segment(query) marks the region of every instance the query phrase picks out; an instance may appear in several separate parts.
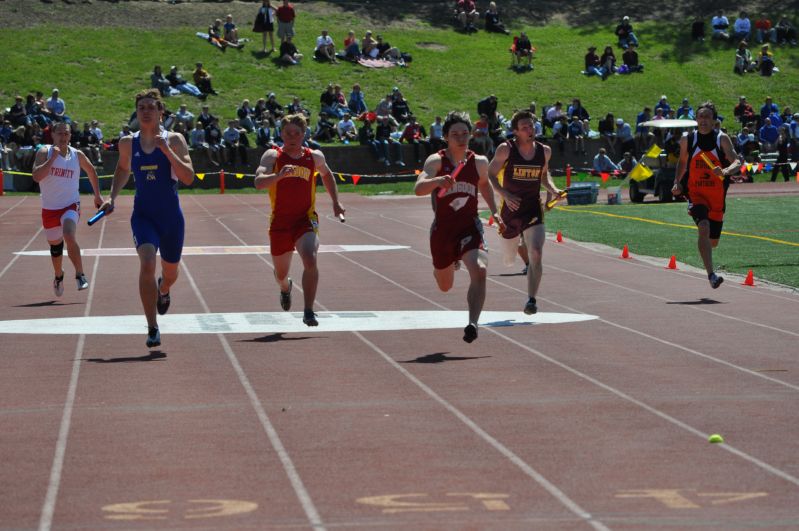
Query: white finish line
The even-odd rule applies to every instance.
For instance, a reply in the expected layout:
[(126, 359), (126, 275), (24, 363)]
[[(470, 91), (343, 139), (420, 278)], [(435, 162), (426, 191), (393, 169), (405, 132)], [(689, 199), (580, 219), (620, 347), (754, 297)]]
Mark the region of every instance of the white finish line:
[[(269, 254), (270, 246), (188, 246), (183, 248), (182, 254), (186, 256), (203, 255), (240, 255)], [(321, 244), (317, 252), (324, 253), (382, 251), (408, 249), (408, 246), (392, 245), (327, 245)], [(100, 249), (82, 249), (82, 256), (136, 256), (136, 248), (102, 248)], [(21, 251), (13, 254), (26, 256), (50, 256), (50, 250)]]
[[(343, 312), (317, 312), (319, 327), (308, 327), (302, 323), (302, 312), (239, 313), (183, 314), (159, 316), (159, 328), (166, 334), (206, 334), (229, 333), (234, 334), (313, 333), (439, 329), (462, 328), (468, 323), (468, 311), (347, 311)], [(0, 334), (70, 334), (109, 335), (142, 334), (145, 328), (143, 315), (124, 315), (0, 321)], [(572, 323), (597, 319), (595, 315), (543, 312), (528, 316), (519, 311), (511, 312), (484, 311), (479, 326), (491, 327), (524, 326), (546, 324)]]

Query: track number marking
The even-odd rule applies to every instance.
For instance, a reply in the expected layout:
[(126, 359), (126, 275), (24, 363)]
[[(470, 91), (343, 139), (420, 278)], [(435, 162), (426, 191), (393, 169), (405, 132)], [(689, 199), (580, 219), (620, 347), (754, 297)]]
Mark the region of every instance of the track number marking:
[(621, 498), (650, 498), (656, 500), (666, 507), (672, 509), (698, 509), (703, 507), (703, 502), (709, 501), (710, 505), (721, 505), (739, 502), (767, 496), (767, 492), (697, 492), (691, 489), (633, 489), (619, 491), (614, 497)]
[(209, 499), (192, 499), (185, 502), (174, 502), (170, 500), (158, 500), (131, 502), (112, 504), (101, 507), (106, 519), (122, 521), (161, 520), (177, 517), (188, 520), (231, 516), (255, 511), (258, 507), (257, 503), (239, 500)]
[(399, 494), (365, 497), (357, 499), (357, 503), (381, 508), (384, 514), (390, 514), (408, 512), (429, 512), (468, 511), (474, 509), (475, 502), (480, 502), (477, 506), (478, 510), (497, 511), (505, 511), (511, 509), (505, 501), (510, 495), (498, 493), (447, 493), (443, 495), (447, 499), (437, 498), (425, 493), (414, 493), (412, 494)]

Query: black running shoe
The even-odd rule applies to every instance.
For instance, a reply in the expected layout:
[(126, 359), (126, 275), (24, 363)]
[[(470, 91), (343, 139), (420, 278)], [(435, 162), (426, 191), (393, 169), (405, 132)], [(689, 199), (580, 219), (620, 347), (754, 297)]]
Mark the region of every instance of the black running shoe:
[(293, 286), (293, 281), (289, 277), (289, 286), (288, 291), (280, 291), (280, 304), (281, 308), (285, 311), (289, 311), (291, 307), (292, 300), (291, 299), (291, 293)]
[(530, 297), (525, 305), (523, 312), (528, 315), (536, 314), (538, 309), (537, 308), (536, 300), (534, 297)]
[(723, 277), (719, 276), (714, 273), (708, 276), (711, 287), (716, 290), (723, 282), (724, 281)]
[(464, 329), (463, 340), (468, 343), (471, 343), (478, 338), (477, 324), (470, 323)]
[(157, 287), (158, 292), (157, 301), (157, 310), (159, 315), (163, 315), (166, 314), (169, 308), (171, 300), (169, 293), (165, 294), (162, 294), (160, 288), (163, 279), (159, 277)]
[(318, 322), (315, 313), (310, 309), (305, 309), (303, 317), (303, 323), (310, 327), (318, 326)]
[(148, 334), (146, 342), (146, 347), (151, 348), (156, 347), (161, 345), (160, 330), (156, 327), (150, 327), (148, 330)]

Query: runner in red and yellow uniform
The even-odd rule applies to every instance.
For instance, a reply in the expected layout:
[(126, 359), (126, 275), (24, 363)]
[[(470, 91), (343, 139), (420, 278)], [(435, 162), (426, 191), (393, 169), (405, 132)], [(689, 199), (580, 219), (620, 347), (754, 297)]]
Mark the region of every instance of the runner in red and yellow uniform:
[(712, 249), (718, 245), (722, 229), (726, 205), (726, 195), (730, 182), (730, 176), (738, 172), (741, 163), (736, 154), (731, 141), (727, 135), (714, 129), (717, 117), (714, 105), (710, 102), (706, 102), (697, 109), (697, 119), (698, 127), (696, 132), (684, 134), (680, 141), (680, 156), (675, 175), (675, 182), (672, 191), (674, 195), (686, 194), (689, 200), (688, 211), (696, 223), (698, 231), (698, 249), (706, 270), (710, 284), (715, 289), (723, 282), (723, 278), (714, 272), (712, 256)]
[(466, 114), (454, 112), (448, 115), (443, 125), (443, 134), (448, 143), (447, 149), (431, 154), (426, 160), (415, 186), (415, 195), (421, 196), (433, 193), (435, 216), (430, 235), (430, 244), (436, 282), (441, 291), (449, 291), (454, 283), (454, 274), (457, 262), (462, 261), (471, 276), (467, 298), (469, 309), (469, 322), (464, 331), (463, 341), (470, 343), (477, 338), (477, 323), (485, 300), (487, 255), (483, 238), (482, 223), (478, 216), (478, 206), (477, 191), (483, 196), (493, 216), (497, 219), (497, 210), (487, 172), (488, 160), (467, 149), (472, 124)]
[(317, 327), (318, 323), (313, 309), (319, 276), (317, 265), (318, 235), (318, 216), (315, 209), (316, 175), (321, 177), (332, 200), (335, 216), (343, 216), (345, 210), (339, 202), (336, 183), (321, 151), (313, 150), (303, 146), (307, 123), (304, 115), (297, 114), (284, 117), (281, 135), (284, 142), (283, 148), (266, 150), (257, 169), (254, 185), (258, 189), (268, 189), (272, 211), (269, 230), (270, 250), (274, 263), (274, 275), (280, 287), (280, 305), (286, 311), (290, 310), (292, 282), (288, 275), (295, 248), (303, 262), (304, 324)]

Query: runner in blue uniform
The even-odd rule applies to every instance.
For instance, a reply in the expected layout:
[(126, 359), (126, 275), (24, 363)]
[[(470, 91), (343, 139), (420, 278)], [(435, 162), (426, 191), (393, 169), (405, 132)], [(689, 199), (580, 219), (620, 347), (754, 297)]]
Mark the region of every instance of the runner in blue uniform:
[[(139, 292), (148, 326), (146, 345), (150, 348), (161, 345), (156, 313), (163, 315), (167, 312), (170, 302), (169, 290), (177, 279), (184, 238), (184, 221), (178, 198), (178, 181), (188, 186), (194, 181), (194, 172), (185, 138), (180, 134), (161, 130), (161, 119), (164, 107), (157, 90), (146, 90), (136, 95), (136, 111), (141, 130), (133, 136), (122, 137), (119, 142), (119, 159), (115, 172), (109, 200), (100, 207), (110, 214), (114, 209), (114, 200), (127, 183), (132, 171), (135, 181), (135, 195), (131, 223), (134, 244), (140, 259)], [(160, 248), (162, 272), (157, 282), (155, 276), (157, 263), (156, 256)]]

